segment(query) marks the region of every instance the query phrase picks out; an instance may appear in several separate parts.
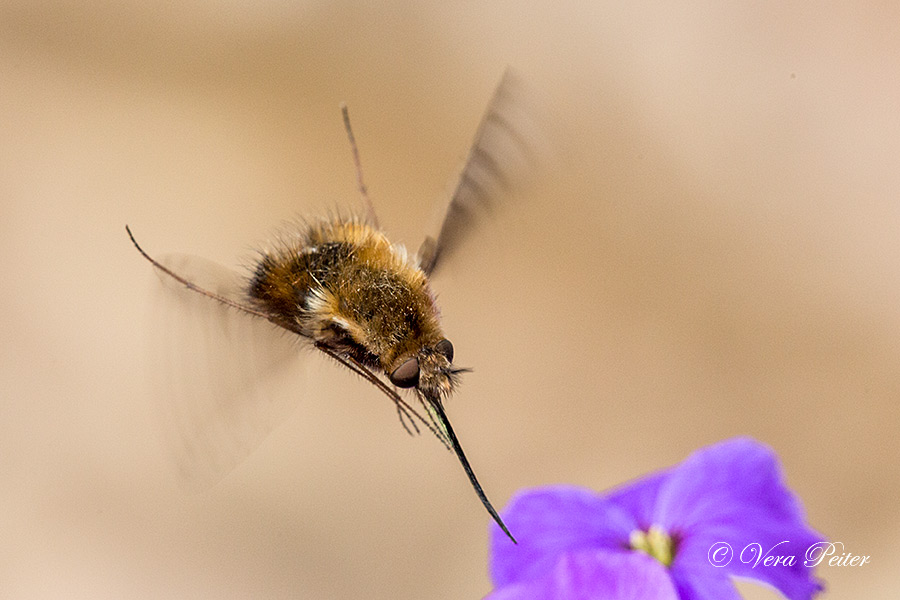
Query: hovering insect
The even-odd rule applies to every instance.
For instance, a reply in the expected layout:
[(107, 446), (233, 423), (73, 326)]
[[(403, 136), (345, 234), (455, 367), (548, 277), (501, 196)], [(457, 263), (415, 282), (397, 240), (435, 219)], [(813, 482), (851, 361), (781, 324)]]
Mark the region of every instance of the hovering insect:
[[(465, 235), (477, 211), (489, 205), (498, 188), (508, 185), (505, 166), (511, 152), (519, 158), (529, 155), (526, 141), (513, 127), (510, 119), (518, 84), (515, 76), (507, 72), (498, 86), (479, 127), (478, 132), (436, 235), (427, 237), (415, 258), (411, 258), (403, 247), (390, 242), (382, 232), (362, 178), (359, 155), (346, 107), (341, 108), (352, 151), (366, 214), (360, 217), (332, 216), (307, 223), (300, 232), (281, 241), (275, 248), (263, 252), (238, 297), (199, 285), (194, 278), (153, 258), (141, 248), (127, 225), (126, 230), (134, 246), (155, 268), (192, 291), (253, 317), (261, 318), (310, 342), (312, 346), (366, 379), (395, 403), (403, 425), (410, 433), (418, 432), (420, 422), (456, 455), (484, 507), (511, 540), (516, 541), (483, 491), (446, 414), (443, 403), (454, 391), (464, 369), (454, 365), (454, 347), (443, 333), (429, 277)], [(425, 411), (424, 417), (394, 389), (410, 388)], [(384, 373), (391, 387), (379, 374)]]

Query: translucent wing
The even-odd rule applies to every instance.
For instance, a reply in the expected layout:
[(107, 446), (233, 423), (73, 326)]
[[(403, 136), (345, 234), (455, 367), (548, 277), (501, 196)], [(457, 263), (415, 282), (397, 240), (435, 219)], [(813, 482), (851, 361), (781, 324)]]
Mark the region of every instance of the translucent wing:
[(419, 265), (426, 274), (431, 274), (439, 263), (459, 245), (480, 214), (489, 211), (499, 199), (521, 181), (536, 161), (533, 152), (536, 131), (526, 104), (527, 94), (518, 76), (508, 69), (496, 89), (479, 126), (474, 141), (449, 201), (442, 206), (440, 223), (425, 240), (418, 252)]
[[(256, 448), (270, 431), (287, 417), (303, 390), (302, 372), (299, 367), (300, 338), (265, 321), (190, 290), (167, 274), (154, 268), (152, 336), (150, 362), (154, 392), (164, 440), (171, 450), (182, 484), (191, 489), (202, 489), (215, 483), (233, 469)], [(201, 258), (181, 255), (170, 255), (159, 261), (163, 266), (199, 287), (241, 304), (247, 304), (244, 296), (245, 280), (239, 274)]]

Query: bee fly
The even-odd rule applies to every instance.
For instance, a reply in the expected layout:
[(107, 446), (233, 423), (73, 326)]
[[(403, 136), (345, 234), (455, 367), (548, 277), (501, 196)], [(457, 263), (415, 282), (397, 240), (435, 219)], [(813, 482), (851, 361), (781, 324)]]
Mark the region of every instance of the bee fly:
[[(382, 232), (362, 178), (359, 156), (346, 107), (342, 106), (344, 123), (353, 153), (359, 187), (366, 210), (364, 218), (331, 217), (307, 224), (301, 233), (262, 254), (246, 286), (243, 299), (235, 299), (200, 286), (148, 255), (138, 244), (127, 225), (126, 230), (136, 249), (157, 269), (194, 292), (255, 317), (260, 317), (311, 342), (312, 346), (366, 379), (395, 403), (403, 425), (410, 433), (418, 432), (420, 423), (455, 453), (485, 509), (514, 543), (514, 538), (486, 496), (473, 471), (446, 414), (443, 403), (454, 391), (463, 369), (454, 365), (454, 348), (441, 329), (438, 309), (428, 279), (446, 254), (458, 244), (477, 209), (486, 207), (497, 187), (506, 184), (501, 158), (509, 163), (510, 152), (521, 155), (527, 151), (522, 137), (511, 127), (508, 116), (516, 81), (508, 71), (501, 81), (480, 124), (476, 138), (436, 236), (427, 237), (414, 260), (401, 245), (392, 244)], [(395, 388), (411, 389), (425, 411), (425, 417), (402, 398)], [(385, 373), (390, 387), (378, 374)]]

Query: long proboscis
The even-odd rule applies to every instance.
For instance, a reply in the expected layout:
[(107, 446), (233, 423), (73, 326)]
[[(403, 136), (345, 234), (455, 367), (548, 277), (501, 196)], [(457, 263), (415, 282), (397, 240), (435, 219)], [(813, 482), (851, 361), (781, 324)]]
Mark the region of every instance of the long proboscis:
[(505, 524), (487, 497), (476, 476), (451, 425), (440, 400), (426, 399), (433, 408), (445, 429), (452, 448), (461, 464), (473, 487), (480, 500), (493, 519), (513, 543), (518, 543)]

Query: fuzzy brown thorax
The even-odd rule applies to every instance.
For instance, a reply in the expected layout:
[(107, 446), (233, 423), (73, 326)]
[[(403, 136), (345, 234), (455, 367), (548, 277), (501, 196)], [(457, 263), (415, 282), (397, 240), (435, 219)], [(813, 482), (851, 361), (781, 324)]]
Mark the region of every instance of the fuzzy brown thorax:
[[(310, 224), (303, 234), (285, 242), (273, 251), (263, 253), (249, 287), (249, 294), (255, 305), (267, 313), (273, 322), (328, 346), (348, 353), (364, 364), (391, 373), (402, 362), (432, 348), (443, 338), (436, 305), (425, 275), (408, 257), (405, 248), (390, 243), (383, 233), (358, 219), (331, 218)], [(430, 361), (423, 357), (423, 367)]]

